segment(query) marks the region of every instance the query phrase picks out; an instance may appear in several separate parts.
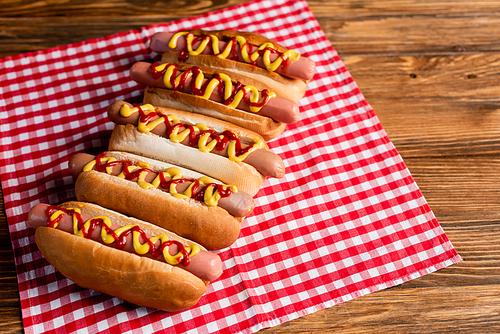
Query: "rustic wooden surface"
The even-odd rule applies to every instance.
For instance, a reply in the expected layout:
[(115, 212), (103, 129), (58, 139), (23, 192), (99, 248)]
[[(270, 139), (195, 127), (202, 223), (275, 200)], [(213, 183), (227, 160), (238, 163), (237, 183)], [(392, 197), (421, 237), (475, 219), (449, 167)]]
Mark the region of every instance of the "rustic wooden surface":
[[(362, 0), (310, 1), (309, 5), (332, 44), (338, 52), (368, 101), (372, 105), (389, 136), (401, 154), (446, 233), (465, 261), (413, 281), (333, 307), (262, 332), (275, 333), (335, 332), (340, 333), (437, 332), (500, 333), (500, 170), (500, 1), (480, 1), (394, 0), (386, 1)], [(0, 8), (0, 57), (66, 44), (203, 13), (243, 2), (238, 0), (216, 1), (137, 1), (96, 1), (25, 0), (21, 1), (2, 1)], [(0, 216), (0, 332), (23, 332), (14, 264), (4, 210)]]

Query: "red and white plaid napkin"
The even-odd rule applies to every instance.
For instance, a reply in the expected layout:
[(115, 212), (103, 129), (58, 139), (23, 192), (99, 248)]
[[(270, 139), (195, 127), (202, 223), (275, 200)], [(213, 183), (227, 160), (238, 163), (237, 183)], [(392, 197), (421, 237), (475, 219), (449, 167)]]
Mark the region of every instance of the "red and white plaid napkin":
[[(17, 269), (23, 319), (26, 333), (58, 331), (71, 332), (155, 332), (166, 328), (180, 332), (235, 332), (250, 333), (291, 320), (363, 295), (414, 279), (461, 260), (439, 225), (404, 163), (307, 6), (304, 0), (259, 0), (185, 20), (153, 26), (61, 47), (6, 58), (0, 61), (0, 92), (1, 132), (0, 172), (7, 216)], [(34, 231), (27, 226), (27, 211), (37, 202), (56, 203), (74, 198), (74, 181), (67, 170), (68, 160), (75, 152), (99, 153), (106, 148), (113, 125), (105, 114), (108, 104), (118, 99), (139, 100), (143, 92), (138, 84), (129, 79), (128, 70), (134, 62), (155, 57), (147, 47), (150, 36), (157, 31), (174, 31), (187, 28), (228, 29), (258, 32), (313, 59), (317, 65), (317, 73), (309, 85), (307, 95), (301, 102), (302, 120), (291, 126), (278, 138), (270, 142), (271, 150), (283, 157), (288, 172), (282, 180), (269, 179), (256, 197), (256, 210), (243, 223), (240, 237), (233, 246), (220, 252), (224, 265), (224, 274), (210, 286), (198, 305), (189, 310), (173, 314), (136, 306), (97, 292), (80, 288), (60, 274), (43, 259), (34, 242)]]

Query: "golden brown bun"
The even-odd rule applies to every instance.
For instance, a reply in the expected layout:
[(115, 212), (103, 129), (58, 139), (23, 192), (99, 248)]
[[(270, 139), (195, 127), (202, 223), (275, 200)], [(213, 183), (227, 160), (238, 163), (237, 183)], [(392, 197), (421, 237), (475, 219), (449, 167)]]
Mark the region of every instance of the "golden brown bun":
[[(109, 145), (109, 150), (123, 151), (133, 153), (193, 170), (217, 179), (227, 184), (234, 185), (241, 191), (248, 193), (253, 197), (261, 188), (266, 178), (252, 166), (243, 162), (234, 162), (225, 157), (210, 153), (204, 153), (195, 148), (173, 142), (165, 138), (152, 133), (141, 133), (136, 126), (128, 125), (116, 125), (112, 133)], [(220, 133), (228, 129), (239, 135), (241, 142), (245, 144), (253, 144), (253, 138), (264, 139), (259, 135), (247, 130), (222, 121), (201, 115), (175, 110), (170, 111), (164, 108), (160, 108), (165, 113), (175, 114), (181, 122), (191, 124), (202, 123)], [(264, 149), (269, 150), (266, 143)]]
[[(165, 311), (173, 312), (194, 306), (206, 290), (206, 283), (192, 274), (180, 268), (103, 245), (95, 241), (76, 236), (72, 234), (52, 228), (41, 226), (36, 229), (35, 241), (44, 258), (66, 277), (81, 287), (91, 289), (114, 296), (137, 305), (150, 307)], [(124, 224), (130, 223), (145, 226), (142, 222), (122, 216)], [(108, 211), (104, 213), (101, 209), (92, 208), (81, 212), (87, 214), (93, 210), (109, 216), (113, 214)], [(145, 227), (145, 231), (160, 230), (162, 234), (168, 231), (151, 227)], [(65, 203), (64, 207), (76, 207), (71, 203)]]
[(198, 96), (172, 90), (149, 86), (146, 88), (143, 102), (158, 106), (188, 111), (216, 118), (250, 130), (259, 134), (267, 141), (276, 137), (282, 133), (286, 127), (286, 123), (277, 122), (270, 118), (232, 108), (216, 102), (204, 99)]
[[(268, 70), (246, 63), (227, 59), (223, 59), (209, 55), (202, 54), (197, 56), (190, 56), (184, 63), (199, 66), (208, 67), (218, 71), (226, 71), (248, 77), (263, 83), (272, 91), (281, 97), (287, 98), (297, 103), (305, 94), (307, 82), (301, 80), (288, 78), (274, 72), (269, 72)], [(214, 34), (222, 40), (226, 40), (238, 36), (243, 36), (249, 44), (257, 45), (261, 45), (265, 43), (272, 43), (277, 51), (282, 53), (287, 51), (287, 49), (273, 41), (261, 35), (253, 33), (226, 30), (218, 31), (213, 31), (191, 30), (195, 34)], [(162, 56), (162, 63), (179, 63), (178, 57), (179, 52), (165, 52)]]
[[(219, 207), (210, 207), (193, 199), (179, 199), (166, 192), (157, 189), (147, 190), (142, 189), (137, 183), (104, 173), (91, 170), (80, 174), (75, 185), (76, 196), (79, 201), (94, 203), (129, 216), (137, 218), (164, 228), (181, 236), (197, 242), (210, 250), (222, 249), (231, 245), (238, 237), (242, 218), (236, 218), (232, 216), (225, 210)], [(106, 156), (112, 156), (120, 160), (128, 160), (134, 163), (141, 161), (149, 163), (153, 171), (163, 171), (171, 165), (124, 152), (107, 152)], [(181, 168), (184, 178), (200, 178), (201, 174)]]

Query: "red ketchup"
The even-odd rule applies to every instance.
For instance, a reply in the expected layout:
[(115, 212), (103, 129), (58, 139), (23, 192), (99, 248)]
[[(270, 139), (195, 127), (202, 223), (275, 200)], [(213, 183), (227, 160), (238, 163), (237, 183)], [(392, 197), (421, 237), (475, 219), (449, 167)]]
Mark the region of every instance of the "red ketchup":
[[(238, 136), (234, 133), (227, 130), (221, 133), (216, 133), (215, 130), (208, 130), (202, 131), (196, 135), (196, 132), (193, 126), (188, 124), (182, 123), (172, 124), (168, 119), (167, 115), (160, 114), (157, 112), (151, 112), (146, 115), (143, 109), (138, 105), (133, 105), (138, 109), (140, 116), (140, 121), (146, 124), (151, 121), (157, 116), (161, 116), (165, 118), (166, 132), (165, 137), (169, 137), (176, 129), (189, 129), (189, 146), (193, 147), (197, 147), (200, 138), (207, 133), (210, 133), (210, 138), (217, 141), (216, 150), (222, 151), (225, 149), (231, 140), (236, 141), (236, 150), (235, 155), (238, 157), (246, 153), (253, 147), (248, 145), (246, 148), (242, 148), (241, 142)], [(223, 138), (219, 137), (223, 135)]]
[[(179, 53), (178, 60), (181, 62), (185, 62), (189, 58), (188, 41), (188, 36), (194, 36), (192, 43), (192, 47), (193, 46), (202, 41), (208, 38), (208, 45), (213, 43), (211, 35), (194, 35), (193, 33), (189, 33), (184, 36), (184, 46)], [(223, 51), (216, 54), (212, 46), (210, 54), (216, 56), (227, 51), (228, 48), (230, 48), (229, 53), (227, 59), (239, 61), (239, 55), (237, 51), (237, 47), (238, 43), (236, 37), (233, 37), (226, 41), (225, 47)], [(280, 66), (281, 66), (285, 69), (290, 63), (288, 57), (285, 57), (284, 54), (275, 49), (270, 47), (267, 47), (257, 52), (261, 58), (267, 50), (273, 54), (279, 54), (283, 61)], [(253, 49), (254, 45), (245, 42), (241, 47), (240, 52), (241, 54), (241, 49), (248, 48), (247, 52), (249, 55), (253, 53)], [(250, 64), (257, 66), (257, 58), (255, 61), (250, 58)]]
[[(191, 73), (193, 78), (191, 82), (191, 90), (194, 96), (203, 96), (206, 91), (206, 87), (209, 82), (208, 79), (201, 88), (197, 88), (195, 78), (202, 72), (200, 68), (196, 66), (194, 66), (186, 70), (182, 73), (178, 85), (176, 79), (178, 75), (178, 64), (168, 64), (161, 70), (157, 70), (156, 67), (160, 65), (157, 61), (150, 66), (150, 72), (154, 79), (158, 79), (167, 72), (167, 67), (174, 66), (174, 69), (170, 78), (170, 85), (172, 86), (174, 91), (183, 91), (188, 78)], [(224, 97), (224, 84), (219, 74), (217, 74), (213, 77), (219, 82), (218, 87), (219, 94), (223, 99), (222, 103), (225, 105), (230, 105), (233, 101), (236, 94), (241, 90), (244, 92), (243, 99), (249, 106), (254, 107), (261, 108), (268, 103), (271, 98), (269, 90), (265, 89), (261, 92), (263, 98), (262, 98), (260, 102), (251, 102), (249, 94), (242, 83), (237, 82), (232, 91), (230, 96), (226, 99)], [(288, 62), (288, 58), (282, 58), (285, 60)], [(265, 48), (271, 50), (275, 49)]]
[[(107, 167), (112, 167), (122, 165), (124, 175), (126, 180), (133, 180), (139, 177), (142, 172), (155, 173), (157, 172), (147, 168), (140, 168), (132, 172), (128, 172), (128, 167), (133, 165), (132, 161), (116, 161), (103, 163), (103, 158), (106, 152), (103, 152), (96, 157), (96, 161), (95, 170), (101, 172), (105, 172)], [(168, 191), (171, 184), (180, 184), (188, 182), (195, 183), (192, 188), (192, 193), (196, 193), (196, 190), (200, 189), (200, 191), (195, 195), (192, 198), (199, 201), (204, 202), (204, 196), (205, 192), (212, 183), (203, 185), (196, 179), (181, 178), (173, 180), (165, 178), (165, 173), (159, 173), (160, 177), (160, 186)], [(227, 197), (231, 195), (232, 191), (230, 187), (224, 190), (224, 186), (222, 185), (213, 183), (216, 187), (218, 192), (221, 197)], [(241, 144), (237, 140), (237, 148), (239, 148), (241, 152), (246, 152), (250, 147), (241, 150)]]
[(54, 228), (57, 223), (64, 217), (60, 215), (54, 219), (49, 218), (57, 211), (61, 211), (76, 218), (79, 230), (82, 232), (84, 238), (91, 238), (91, 236), (97, 227), (103, 228), (115, 241), (118, 249), (123, 249), (125, 246), (127, 237), (133, 232), (138, 232), (143, 240), (149, 245), (149, 252), (153, 258), (156, 258), (162, 254), (165, 248), (169, 247), (174, 244), (177, 246), (181, 255), (176, 260), (181, 264), (188, 266), (191, 260), (189, 254), (185, 248), (180, 242), (173, 240), (169, 240), (166, 242), (161, 243), (161, 247), (158, 247), (149, 239), (144, 231), (137, 225), (130, 229), (122, 233), (118, 236), (111, 228), (104, 223), (103, 219), (99, 218), (93, 218), (88, 221), (90, 223), (88, 229), (85, 229), (85, 223), (82, 218), (80, 213), (71, 209), (65, 209), (52, 205), (47, 208), (46, 213), (48, 220), (48, 227)]

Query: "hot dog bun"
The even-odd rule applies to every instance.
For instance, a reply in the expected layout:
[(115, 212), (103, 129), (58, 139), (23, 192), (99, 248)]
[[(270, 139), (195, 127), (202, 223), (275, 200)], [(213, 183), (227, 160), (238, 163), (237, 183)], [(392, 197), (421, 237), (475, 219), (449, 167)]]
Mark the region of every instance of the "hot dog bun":
[[(177, 198), (159, 189), (144, 189), (137, 183), (112, 175), (92, 169), (81, 173), (78, 177), (75, 186), (76, 197), (80, 201), (94, 203), (129, 216), (138, 218), (169, 230), (179, 235), (199, 243), (208, 249), (213, 250), (228, 247), (238, 238), (242, 217), (234, 217), (225, 210), (218, 206), (208, 206), (192, 198)], [(128, 161), (135, 165), (148, 164), (150, 169), (159, 173), (170, 167), (178, 167), (169, 164), (124, 152), (105, 152), (103, 157), (112, 157), (119, 161)], [(203, 175), (187, 169), (179, 168), (184, 178), (195, 179), (200, 179)], [(215, 179), (214, 182), (221, 183)]]
[[(240, 190), (254, 196), (259, 190), (268, 175), (274, 177), (282, 177), (285, 172), (285, 167), (280, 157), (271, 153), (263, 138), (256, 133), (229, 123), (205, 116), (161, 107), (154, 107), (154, 111), (150, 110), (153, 106), (147, 105), (139, 108), (145, 112), (155, 112), (159, 115), (175, 115), (180, 122), (190, 125), (203, 124), (220, 135), (225, 131), (230, 131), (237, 135), (242, 145), (253, 145), (258, 142), (261, 147), (250, 153), (249, 158), (258, 153), (265, 157), (251, 164), (246, 162), (246, 158), (241, 162), (231, 161), (228, 157), (201, 151), (198, 147), (193, 147), (174, 142), (164, 137), (151, 132), (139, 132), (137, 124), (116, 125), (109, 144), (109, 149), (129, 152), (191, 169), (215, 178), (225, 183), (234, 185)], [(117, 101), (111, 105), (108, 111), (109, 118), (118, 123), (123, 123), (127, 120), (119, 114), (119, 109), (127, 102)], [(135, 118), (139, 113), (135, 112)]]
[[(66, 277), (81, 287), (91, 289), (114, 296), (137, 305), (150, 307), (165, 311), (172, 312), (191, 307), (196, 304), (205, 292), (207, 283), (183, 269), (145, 257), (109, 247), (98, 242), (81, 237), (50, 227), (41, 226), (36, 228), (35, 241), (44, 258)], [(134, 224), (139, 226), (150, 234), (155, 235), (166, 234), (186, 245), (191, 245), (195, 243), (174, 235), (165, 230), (142, 221), (124, 216), (93, 204), (77, 202), (67, 202), (59, 206), (66, 208), (80, 208), (82, 213), (93, 217), (106, 215), (116, 224), (123, 225)]]

